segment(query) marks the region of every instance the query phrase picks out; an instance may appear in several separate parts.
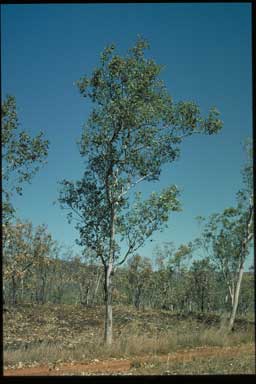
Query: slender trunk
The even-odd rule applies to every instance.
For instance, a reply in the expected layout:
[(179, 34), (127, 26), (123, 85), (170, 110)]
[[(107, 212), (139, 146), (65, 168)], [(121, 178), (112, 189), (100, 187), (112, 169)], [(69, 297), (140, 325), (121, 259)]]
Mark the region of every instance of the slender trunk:
[(38, 273), (38, 272), (37, 270), (36, 277), (36, 287), (35, 292), (36, 304), (40, 304), (40, 277)]
[(115, 253), (115, 224), (116, 216), (115, 207), (115, 203), (111, 194), (109, 183), (109, 176), (114, 176), (115, 182), (117, 177), (113, 175), (113, 164), (112, 162), (109, 175), (107, 175), (106, 182), (106, 187), (107, 199), (109, 204), (110, 212), (110, 227), (109, 250), (109, 257), (107, 262), (104, 266), (105, 278), (104, 286), (105, 300), (105, 323), (104, 340), (107, 345), (112, 345), (112, 277), (111, 277), (113, 270), (113, 265)]
[(204, 313), (204, 293), (202, 290), (201, 299), (201, 313)]
[(21, 302), (23, 305), (24, 297), (24, 280), (22, 276), (21, 281)]
[(112, 269), (112, 263), (105, 268), (105, 282), (104, 286), (105, 296), (105, 325), (104, 340), (107, 345), (111, 345), (112, 343), (112, 281), (111, 277)]
[(244, 263), (247, 247), (249, 243), (252, 239), (253, 238), (253, 234), (251, 230), (251, 228), (253, 221), (253, 200), (252, 195), (250, 199), (249, 214), (246, 227), (246, 235), (242, 243), (241, 250), (241, 255), (242, 259), (239, 270), (237, 283), (235, 289), (234, 295), (234, 299), (231, 316), (229, 322), (229, 330), (232, 330), (233, 328), (234, 323), (236, 315), (238, 304), (241, 285), (244, 269)]
[(44, 276), (43, 275), (41, 279), (42, 281), (42, 282), (40, 290), (40, 304), (44, 304), (45, 302), (45, 290), (46, 280)]
[(233, 302), (232, 310), (229, 322), (229, 330), (232, 330), (233, 328), (237, 310), (239, 298), (240, 291), (241, 285), (244, 269), (243, 264), (240, 268), (239, 272), (238, 279), (235, 290)]
[(98, 276), (98, 278), (95, 289), (93, 293), (92, 300), (92, 305), (94, 304), (95, 300), (98, 290), (102, 276), (102, 275), (101, 271)]
[(86, 294), (86, 306), (89, 306), (89, 302), (90, 292), (90, 287), (88, 284)]
[(14, 307), (17, 303), (17, 286), (16, 282), (15, 277), (16, 276), (12, 275), (12, 304)]
[(235, 288), (235, 284), (233, 280), (230, 287), (229, 285), (229, 289), (231, 301), (231, 305), (233, 308), (234, 302)]
[(235, 287), (234, 280), (231, 281), (227, 282), (227, 286), (228, 292), (225, 299), (225, 303), (228, 305), (229, 305), (229, 301), (230, 301), (231, 307), (232, 309), (234, 301), (234, 297)]
[(62, 285), (58, 287), (57, 288), (57, 300), (58, 304), (61, 304), (63, 293), (63, 289)]
[(137, 288), (135, 292), (135, 297), (134, 302), (135, 308), (139, 309), (140, 308), (141, 294), (141, 288), (140, 286), (138, 287)]
[(82, 306), (84, 303), (84, 299), (83, 301), (84, 293), (84, 288), (82, 284), (83, 283), (79, 283), (79, 302)]
[(5, 286), (3, 286), (3, 291), (2, 295), (3, 305), (7, 304), (6, 303), (6, 293)]

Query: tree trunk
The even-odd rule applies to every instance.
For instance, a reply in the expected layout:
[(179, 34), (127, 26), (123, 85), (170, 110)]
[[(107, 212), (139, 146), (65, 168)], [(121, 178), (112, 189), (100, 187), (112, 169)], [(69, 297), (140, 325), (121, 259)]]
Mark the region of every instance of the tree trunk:
[[(111, 215), (110, 213), (110, 227), (109, 250), (109, 256), (107, 264), (104, 265), (105, 279), (104, 285), (105, 297), (105, 325), (104, 340), (107, 345), (112, 345), (112, 282), (111, 275), (113, 270), (113, 266), (115, 250), (115, 221), (116, 217), (115, 206), (115, 202), (113, 202), (110, 190), (108, 175), (106, 180), (107, 186), (107, 199), (109, 203)], [(109, 176), (113, 176), (113, 163), (111, 169)], [(115, 179), (116, 182), (116, 176)]]
[(203, 315), (204, 311), (204, 298), (202, 295), (201, 300), (201, 312)]
[(84, 296), (84, 288), (82, 284), (83, 283), (79, 283), (79, 304), (83, 305), (84, 303), (84, 298), (83, 300)]
[(229, 330), (232, 330), (233, 328), (237, 310), (240, 291), (241, 285), (244, 269), (244, 263), (247, 247), (250, 241), (252, 240), (253, 236), (253, 232), (251, 232), (251, 228), (253, 220), (253, 201), (252, 196), (250, 200), (249, 214), (247, 223), (246, 232), (247, 232), (245, 238), (242, 243), (241, 252), (242, 260), (239, 271), (238, 278), (234, 294), (234, 299), (233, 304), (232, 311), (229, 323)]
[(94, 304), (95, 300), (98, 290), (102, 276), (102, 272), (100, 272), (98, 276), (98, 278), (95, 289), (94, 290), (92, 298), (92, 305)]
[(90, 286), (88, 284), (86, 294), (86, 306), (89, 306), (90, 290)]
[(112, 282), (111, 278), (112, 268), (112, 263), (105, 268), (105, 282), (104, 286), (105, 296), (105, 325), (104, 340), (107, 345), (111, 345), (112, 343)]
[(242, 265), (240, 268), (239, 272), (238, 279), (235, 290), (233, 303), (232, 310), (229, 322), (229, 330), (232, 330), (233, 328), (237, 310), (239, 298), (240, 291), (243, 274), (244, 270), (244, 266)]
[(235, 288), (235, 284), (233, 280), (231, 284), (230, 283), (228, 287), (231, 301), (231, 305), (233, 308), (234, 304)]
[(45, 299), (45, 293), (46, 279), (43, 275), (41, 279), (42, 283), (40, 289), (40, 304), (44, 304), (46, 300)]
[(140, 308), (141, 296), (141, 288), (139, 285), (135, 291), (135, 295), (134, 302), (135, 308), (138, 309)]
[(21, 281), (21, 303), (24, 304), (24, 280), (22, 276)]
[(4, 284), (3, 286), (3, 291), (2, 295), (3, 305), (7, 304), (6, 303), (6, 292)]
[(16, 282), (15, 277), (16, 276), (12, 275), (12, 304), (14, 307), (17, 303), (17, 286)]

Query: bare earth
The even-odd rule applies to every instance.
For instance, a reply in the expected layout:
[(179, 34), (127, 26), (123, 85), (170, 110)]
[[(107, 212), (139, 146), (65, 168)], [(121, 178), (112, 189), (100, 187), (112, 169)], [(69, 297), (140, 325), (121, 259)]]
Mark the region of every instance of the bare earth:
[(167, 364), (172, 361), (185, 362), (189, 362), (196, 358), (207, 359), (216, 356), (235, 357), (241, 354), (250, 355), (254, 355), (255, 349), (253, 344), (244, 344), (244, 345), (233, 347), (200, 347), (192, 349), (187, 349), (165, 355), (153, 357), (151, 355), (145, 356), (141, 356), (131, 359), (113, 359), (101, 360), (95, 359), (91, 361), (81, 363), (64, 363), (54, 366), (48, 365), (44, 365), (37, 367), (13, 369), (4, 369), (4, 376), (51, 376), (74, 375), (91, 375), (104, 374), (109, 375), (122, 374), (126, 375), (133, 374), (134, 361), (140, 365), (150, 362), (153, 358), (159, 362), (163, 362)]

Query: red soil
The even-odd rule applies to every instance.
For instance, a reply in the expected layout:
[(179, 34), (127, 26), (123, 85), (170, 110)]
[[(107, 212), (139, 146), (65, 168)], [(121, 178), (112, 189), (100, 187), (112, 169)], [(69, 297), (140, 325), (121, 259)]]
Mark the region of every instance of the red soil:
[[(50, 376), (73, 375), (87, 375), (100, 373), (107, 374), (123, 373), (126, 374), (132, 367), (132, 361), (134, 360), (139, 363), (144, 363), (151, 360), (153, 356), (147, 355), (149, 356), (138, 356), (132, 359), (116, 359), (100, 360), (96, 359), (92, 361), (83, 363), (64, 363), (54, 367), (45, 366), (33, 367), (29, 368), (9, 369), (4, 370), (4, 376)], [(225, 356), (234, 357), (239, 354), (243, 353), (250, 354), (254, 353), (253, 345), (248, 344), (243, 346), (231, 347), (201, 347), (193, 349), (184, 350), (168, 354), (155, 357), (154, 358), (161, 362), (174, 361), (189, 361), (197, 357), (201, 358), (213, 356)]]

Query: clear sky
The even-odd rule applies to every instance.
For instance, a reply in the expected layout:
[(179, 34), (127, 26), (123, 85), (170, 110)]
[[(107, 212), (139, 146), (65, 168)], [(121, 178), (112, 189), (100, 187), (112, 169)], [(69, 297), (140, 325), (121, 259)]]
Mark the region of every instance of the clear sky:
[(66, 212), (61, 210), (58, 204), (52, 205), (59, 195), (57, 182), (64, 178), (78, 180), (83, 172), (83, 165), (76, 143), (79, 139), (90, 110), (87, 99), (82, 98), (73, 83), (84, 74), (90, 74), (99, 61), (99, 56), (105, 46), (114, 42), (122, 55), (136, 42), (136, 37), (139, 33), (148, 40), (151, 47), (147, 54), (159, 64), (166, 65), (162, 77), (174, 101), (194, 100), (205, 114), (211, 106), (216, 106), (224, 123), (223, 131), (215, 136), (194, 136), (182, 143), (180, 160), (164, 167), (159, 184), (147, 184), (141, 189), (146, 192), (159, 189), (170, 184), (176, 184), (183, 190), (181, 197), (183, 212), (170, 215), (169, 228), (162, 233), (153, 235), (154, 240), (141, 249), (141, 255), (151, 257), (155, 246), (165, 241), (173, 241), (177, 246), (191, 240), (200, 233), (195, 219), (197, 215), (206, 216), (235, 204), (235, 194), (241, 186), (240, 170), (245, 160), (242, 144), (245, 138), (252, 136), (252, 100), (251, 35), (251, 5), (246, 3), (194, 3), (122, 4), (63, 4), (1, 5), (2, 59), (2, 98), (8, 93), (16, 96), (19, 120), (22, 128), (34, 135), (42, 129), (50, 142), (48, 164), (41, 169), (30, 185), (24, 186), (24, 195), (13, 199), (19, 217), (30, 220), (36, 225), (46, 223), (55, 240), (80, 250), (74, 243), (78, 234), (66, 219)]

